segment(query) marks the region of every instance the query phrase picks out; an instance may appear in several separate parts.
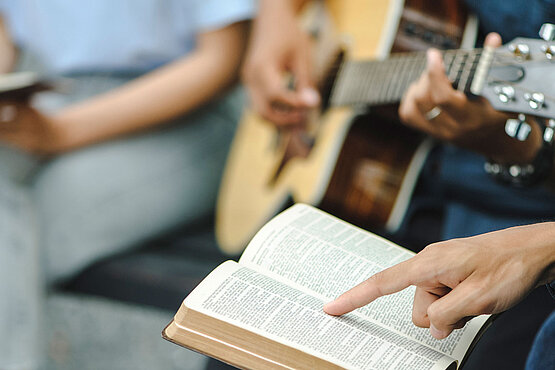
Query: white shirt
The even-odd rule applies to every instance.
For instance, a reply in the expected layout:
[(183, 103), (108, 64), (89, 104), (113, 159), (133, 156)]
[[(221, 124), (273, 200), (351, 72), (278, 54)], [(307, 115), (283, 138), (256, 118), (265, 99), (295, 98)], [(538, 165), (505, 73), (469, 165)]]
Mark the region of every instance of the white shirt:
[(194, 48), (196, 35), (204, 31), (221, 28), (235, 22), (251, 18), (254, 12), (254, 0), (49, 0), (0, 0), (0, 11), (15, 42), (21, 47), (36, 55), (49, 72), (55, 73), (123, 71), (136, 73), (144, 72), (185, 55)]

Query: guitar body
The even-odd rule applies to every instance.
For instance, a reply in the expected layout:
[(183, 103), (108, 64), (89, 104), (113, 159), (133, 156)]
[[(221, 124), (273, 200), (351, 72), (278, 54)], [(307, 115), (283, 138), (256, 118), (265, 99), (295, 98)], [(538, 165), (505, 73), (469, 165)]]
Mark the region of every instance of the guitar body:
[[(401, 221), (419, 172), (431, 143), (422, 140), (422, 136), (396, 122), (396, 115), (368, 113), (355, 107), (331, 107), (322, 111), (316, 119), (318, 127), (308, 154), (287, 156), (287, 145), (280, 145), (276, 128), (251, 111), (245, 111), (230, 152), (219, 195), (216, 218), (216, 233), (221, 249), (228, 254), (240, 253), (251, 238), (262, 225), (292, 201), (312, 204), (360, 226), (395, 229)], [(325, 5), (336, 33), (341, 38), (346, 60), (367, 60), (387, 57), (390, 50), (422, 50), (431, 46), (456, 48), (460, 45), (467, 16), (456, 0), (426, 1), (418, 0), (342, 0), (328, 0)]]

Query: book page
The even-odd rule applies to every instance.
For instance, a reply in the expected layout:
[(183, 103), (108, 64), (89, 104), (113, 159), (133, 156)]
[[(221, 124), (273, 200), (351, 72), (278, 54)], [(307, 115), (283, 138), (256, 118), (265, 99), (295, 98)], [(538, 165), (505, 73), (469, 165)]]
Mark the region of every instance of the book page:
[(188, 308), (237, 326), (349, 369), (366, 369), (370, 368), (419, 370), (430, 369), (445, 369), (453, 363), (452, 359), (426, 346), (414, 342), (401, 335), (354, 314), (337, 317), (330, 316), (321, 311), (324, 301), (256, 271), (233, 262), (229, 260), (212, 272), (185, 300), (184, 304)]
[[(378, 272), (411, 257), (414, 253), (371, 233), (351, 225), (313, 207), (301, 204), (297, 204), (280, 214), (262, 228), (249, 245), (240, 259), (240, 263), (287, 282), (300, 289), (307, 290), (327, 302)], [(355, 311), (355, 313), (431, 347), (460, 361), (482, 324), (487, 320), (487, 316), (477, 318), (468, 323), (464, 328), (453, 332), (447, 339), (439, 340), (432, 337), (428, 329), (416, 327), (412, 322), (412, 304), (415, 287), (409, 287), (401, 292), (380, 298), (370, 304)]]
[(0, 75), (0, 92), (6, 92), (12, 90), (20, 89), (24, 87), (30, 86), (38, 82), (38, 76), (33, 72), (14, 72)]

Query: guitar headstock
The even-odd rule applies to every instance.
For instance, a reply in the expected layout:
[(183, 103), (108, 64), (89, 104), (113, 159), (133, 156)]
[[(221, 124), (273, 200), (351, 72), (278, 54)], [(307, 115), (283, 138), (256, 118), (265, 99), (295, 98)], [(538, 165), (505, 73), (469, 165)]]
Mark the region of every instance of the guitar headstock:
[(548, 26), (546, 40), (525, 38), (517, 38), (496, 50), (485, 48), (479, 61), (471, 88), (472, 93), (483, 96), (488, 99), (494, 108), (501, 111), (520, 113), (546, 118), (555, 118), (555, 44), (553, 40), (555, 29), (554, 25), (544, 25), (543, 30)]

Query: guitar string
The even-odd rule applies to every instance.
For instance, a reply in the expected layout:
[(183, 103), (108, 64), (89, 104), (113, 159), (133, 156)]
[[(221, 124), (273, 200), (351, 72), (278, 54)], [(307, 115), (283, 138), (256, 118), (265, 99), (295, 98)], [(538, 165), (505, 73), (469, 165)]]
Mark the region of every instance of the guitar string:
[[(322, 87), (332, 89), (331, 101), (360, 102), (378, 100), (378, 102), (395, 100), (401, 97), (399, 91), (404, 92), (404, 88), (424, 70), (425, 64), (424, 53), (400, 53), (387, 60), (337, 63), (329, 69), (331, 73), (337, 73), (335, 81)], [(447, 51), (443, 53), (447, 71), (455, 84), (460, 81), (463, 70), (465, 68), (465, 85), (471, 80), (475, 71), (477, 62), (481, 54), (481, 49), (471, 50), (472, 51), (463, 50)], [(375, 78), (364, 78), (372, 72), (380, 72), (381, 77), (380, 82), (386, 82), (388, 76), (394, 76), (395, 83), (387, 83), (379, 84), (387, 89), (379, 95), (380, 99), (368, 99), (373, 96), (359, 92), (361, 88), (371, 89), (377, 86)], [(408, 73), (400, 70), (399, 66), (405, 67), (410, 61), (413, 67)], [(346, 92), (344, 86), (352, 85)], [(473, 63), (466, 63), (469, 56)], [(408, 75), (410, 78), (400, 78)], [(457, 72), (456, 77), (451, 73)], [(361, 73), (360, 68), (365, 73)], [(339, 91), (336, 90), (339, 85)]]

